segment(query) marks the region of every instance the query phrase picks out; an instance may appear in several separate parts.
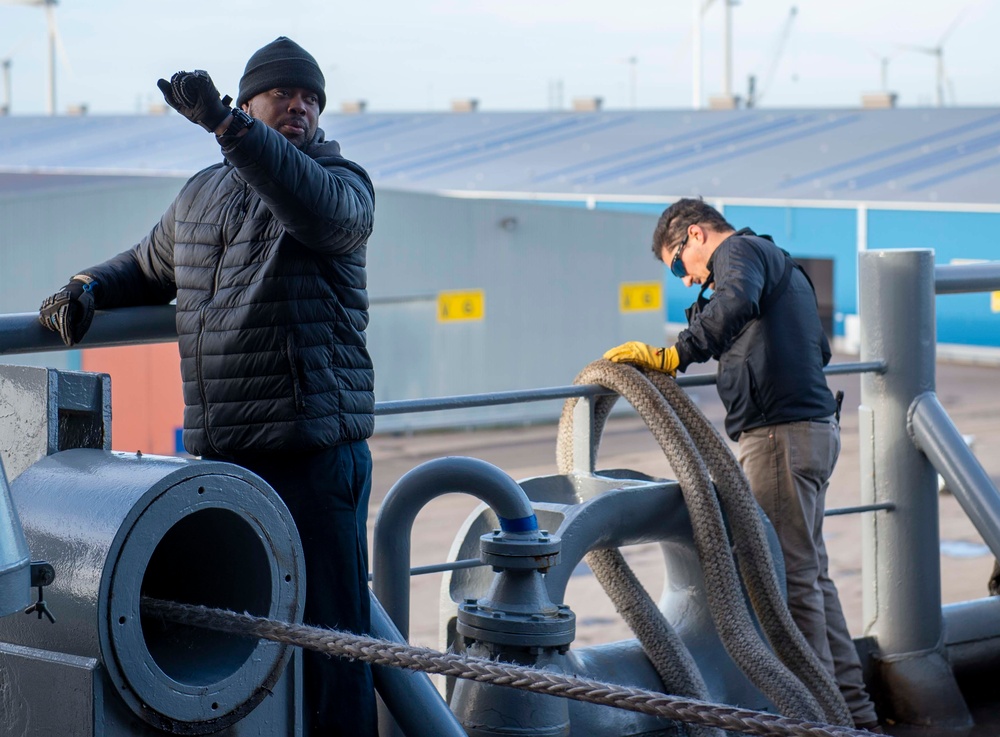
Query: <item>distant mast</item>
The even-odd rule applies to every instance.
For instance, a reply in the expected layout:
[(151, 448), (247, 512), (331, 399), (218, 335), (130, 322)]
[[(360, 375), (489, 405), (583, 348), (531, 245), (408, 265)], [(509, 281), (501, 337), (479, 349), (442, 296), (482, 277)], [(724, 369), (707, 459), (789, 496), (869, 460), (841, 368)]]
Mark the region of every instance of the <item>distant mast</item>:
[(692, 106), (695, 111), (701, 109), (702, 91), (702, 71), (701, 67), (702, 57), (702, 23), (703, 5), (707, 7), (705, 0), (693, 0), (694, 4), (693, 20), (692, 63), (693, 76), (692, 81)]

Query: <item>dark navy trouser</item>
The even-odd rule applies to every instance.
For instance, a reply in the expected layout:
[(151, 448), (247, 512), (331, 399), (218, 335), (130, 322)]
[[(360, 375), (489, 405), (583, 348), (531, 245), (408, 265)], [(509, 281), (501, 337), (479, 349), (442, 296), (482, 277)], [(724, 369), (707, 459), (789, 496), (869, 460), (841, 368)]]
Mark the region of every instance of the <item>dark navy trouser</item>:
[[(366, 440), (309, 452), (277, 452), (240, 454), (217, 458), (242, 466), (263, 478), (274, 488), (290, 510), (302, 540), (306, 571), (306, 601), (304, 623), (368, 634), (370, 627), (370, 605), (368, 591), (367, 513), (371, 486), (372, 461)], [(304, 734), (308, 737), (376, 737), (377, 715), (370, 666), (305, 650), (303, 654)]]

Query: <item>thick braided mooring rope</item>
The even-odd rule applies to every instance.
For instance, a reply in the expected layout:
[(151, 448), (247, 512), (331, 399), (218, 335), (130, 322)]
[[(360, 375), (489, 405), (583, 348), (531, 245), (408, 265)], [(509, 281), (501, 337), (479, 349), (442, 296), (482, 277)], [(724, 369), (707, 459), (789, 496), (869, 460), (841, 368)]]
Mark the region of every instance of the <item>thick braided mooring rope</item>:
[[(783, 714), (807, 720), (822, 719), (845, 726), (854, 723), (833, 678), (827, 674), (790, 618), (780, 594), (756, 505), (735, 459), (704, 416), (677, 385), (661, 375), (649, 376), (630, 366), (598, 360), (585, 367), (574, 382), (578, 384), (599, 384), (617, 392), (635, 407), (664, 452), (678, 479), (692, 522), (695, 543), (704, 572), (709, 608), (723, 643), (737, 665)], [(665, 644), (652, 635), (662, 614), (644, 591), (636, 602), (630, 601), (634, 590), (616, 577), (615, 569), (625, 565), (616, 550), (588, 553), (588, 562), (634, 631), (667, 687), (697, 698), (704, 698), (698, 678), (691, 677), (689, 664), (672, 657), (664, 658), (664, 649), (677, 649), (675, 638)], [(775, 653), (762, 642), (746, 608), (722, 514), (723, 507), (730, 518), (748, 592)], [(560, 473), (573, 472), (573, 409), (579, 400), (571, 399), (565, 403), (557, 444), (557, 462)], [(600, 397), (595, 401), (592, 455), (596, 455), (605, 421), (617, 397)], [(720, 487), (718, 496), (712, 482), (713, 478)], [(721, 457), (728, 453), (731, 464)]]
[(761, 515), (747, 478), (734, 455), (717, 429), (704, 415), (683, 389), (672, 379), (659, 372), (647, 371), (645, 375), (667, 400), (689, 432), (707, 467), (716, 489), (721, 506), (732, 529), (735, 558), (756, 615), (769, 642), (781, 660), (797, 675), (816, 697), (832, 722), (851, 724), (853, 720), (835, 679), (822, 664), (795, 623), (785, 601), (776, 573)]
[(666, 719), (766, 737), (868, 737), (871, 733), (858, 729), (803, 721), (750, 710), (672, 696), (642, 689), (615, 685), (554, 672), (437, 651), (339, 631), (294, 624), (228, 611), (142, 597), (142, 613), (183, 624), (305, 648), (330, 655), (386, 666), (444, 675), (623, 709)]
[[(586, 561), (609, 596), (618, 612), (634, 632), (649, 660), (659, 676), (664, 689), (675, 695), (705, 701), (709, 700), (709, 692), (693, 657), (680, 637), (662, 614), (623, 557), (618, 549), (598, 549), (587, 553)], [(688, 729), (689, 737), (721, 737), (718, 729), (706, 726), (692, 725)]]

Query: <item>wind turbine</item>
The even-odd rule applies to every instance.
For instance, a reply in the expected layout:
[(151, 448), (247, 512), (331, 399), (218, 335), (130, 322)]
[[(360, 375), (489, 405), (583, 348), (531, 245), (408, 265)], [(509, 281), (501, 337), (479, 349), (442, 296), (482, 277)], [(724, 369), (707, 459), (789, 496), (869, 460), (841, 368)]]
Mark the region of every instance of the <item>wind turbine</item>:
[(618, 59), (619, 63), (629, 64), (629, 100), (631, 109), (636, 109), (637, 105), (637, 70), (638, 56), (628, 56), (630, 57)]
[(936, 87), (935, 91), (936, 107), (944, 107), (945, 87), (948, 82), (946, 78), (944, 62), (944, 43), (965, 18), (975, 3), (971, 3), (960, 10), (951, 23), (939, 39), (936, 45), (931, 47), (914, 45), (902, 45), (901, 48), (920, 53), (928, 54), (936, 59)]
[(48, 115), (55, 115), (56, 109), (56, 51), (59, 44), (58, 30), (56, 26), (54, 8), (58, 0), (0, 0), (2, 3), (41, 7), (45, 8), (48, 33), (49, 76), (48, 81)]
[[(879, 63), (879, 78), (880, 82), (879, 91), (884, 93), (888, 91), (888, 74), (889, 64), (897, 54), (887, 52), (883, 53), (876, 48), (871, 46), (865, 45), (865, 49), (868, 54)], [(901, 48), (898, 44), (895, 48)]]

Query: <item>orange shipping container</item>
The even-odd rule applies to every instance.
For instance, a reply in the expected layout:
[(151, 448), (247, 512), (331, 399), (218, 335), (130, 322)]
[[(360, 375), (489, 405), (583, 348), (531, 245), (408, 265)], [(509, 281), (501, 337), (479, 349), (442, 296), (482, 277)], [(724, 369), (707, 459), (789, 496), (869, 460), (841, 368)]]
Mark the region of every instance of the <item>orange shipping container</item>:
[(112, 398), (112, 446), (114, 450), (165, 455), (183, 454), (184, 450), (180, 440), (184, 406), (181, 385), (178, 350), (176, 343), (157, 344), (110, 348), (86, 349), (81, 351), (81, 369), (87, 371), (111, 374)]

